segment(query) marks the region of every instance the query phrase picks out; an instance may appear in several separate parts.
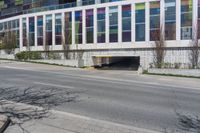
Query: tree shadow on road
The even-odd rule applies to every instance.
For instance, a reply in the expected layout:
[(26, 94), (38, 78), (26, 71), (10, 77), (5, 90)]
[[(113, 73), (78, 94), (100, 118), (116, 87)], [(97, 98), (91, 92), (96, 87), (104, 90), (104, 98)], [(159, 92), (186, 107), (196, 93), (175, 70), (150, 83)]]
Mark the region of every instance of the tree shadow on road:
[(178, 127), (182, 130), (187, 132), (200, 133), (200, 119), (199, 115), (196, 115), (192, 114), (194, 115), (177, 113), (178, 119)]
[(51, 113), (50, 112), (50, 108), (58, 106), (67, 103), (71, 102), (75, 102), (78, 100), (79, 94), (80, 92), (73, 92), (65, 89), (51, 88), (39, 88), (33, 87), (21, 88), (9, 87), (7, 88), (0, 88), (0, 114), (5, 115), (12, 120), (11, 125), (15, 125), (19, 126), (23, 133), (28, 133), (29, 131), (24, 128), (23, 125), (26, 122), (33, 120), (37, 120), (49, 117)]

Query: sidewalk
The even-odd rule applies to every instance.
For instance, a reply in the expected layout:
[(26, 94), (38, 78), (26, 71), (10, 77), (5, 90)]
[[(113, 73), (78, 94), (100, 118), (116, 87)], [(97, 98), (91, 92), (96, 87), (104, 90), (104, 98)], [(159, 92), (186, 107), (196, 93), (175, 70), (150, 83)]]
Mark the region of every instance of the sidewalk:
[[(31, 133), (159, 133), (154, 131), (142, 129), (124, 125), (114, 123), (100, 120), (93, 119), (88, 117), (76, 115), (64, 112), (56, 111), (51, 111), (52, 115), (48, 118), (36, 121), (32, 121), (24, 124), (23, 127)], [(5, 133), (21, 133), (21, 130), (16, 126), (12, 126), (7, 129)]]

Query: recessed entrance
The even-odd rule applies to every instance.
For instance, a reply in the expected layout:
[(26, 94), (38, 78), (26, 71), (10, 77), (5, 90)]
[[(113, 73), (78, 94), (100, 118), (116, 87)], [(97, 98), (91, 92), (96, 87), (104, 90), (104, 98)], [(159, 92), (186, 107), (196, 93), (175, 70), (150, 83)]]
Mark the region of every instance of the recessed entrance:
[(140, 64), (140, 57), (134, 56), (95, 56), (94, 58), (93, 56), (94, 63), (95, 68), (108, 69), (112, 69), (117, 70), (115, 69), (124, 70), (137, 70)]

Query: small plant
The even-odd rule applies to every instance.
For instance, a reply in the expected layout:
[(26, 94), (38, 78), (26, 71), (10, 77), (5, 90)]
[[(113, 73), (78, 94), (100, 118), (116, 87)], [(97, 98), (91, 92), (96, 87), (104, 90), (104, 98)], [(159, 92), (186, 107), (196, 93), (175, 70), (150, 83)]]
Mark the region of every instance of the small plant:
[(180, 69), (181, 67), (181, 63), (175, 63), (174, 66), (175, 69)]
[(17, 53), (15, 56), (16, 59), (19, 60), (35, 60), (42, 59), (41, 53), (36, 51), (30, 51), (32, 52), (26, 51), (22, 51), (24, 52)]
[(164, 63), (164, 68), (172, 68), (172, 64), (168, 62)]
[(49, 51), (48, 58), (49, 59), (61, 59), (61, 57), (58, 53), (50, 52)]

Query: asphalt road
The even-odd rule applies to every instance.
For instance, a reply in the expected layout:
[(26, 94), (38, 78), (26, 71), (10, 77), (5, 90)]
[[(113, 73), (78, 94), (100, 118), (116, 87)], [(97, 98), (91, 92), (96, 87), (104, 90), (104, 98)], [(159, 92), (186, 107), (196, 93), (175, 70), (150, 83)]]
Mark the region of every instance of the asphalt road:
[(198, 126), (200, 119), (196, 116), (200, 116), (200, 79), (175, 78), (171, 77), (153, 76), (138, 76), (135, 72), (127, 71), (107, 71), (87, 70), (68, 68), (53, 66), (24, 63), (2, 63), (0, 66), (0, 88), (11, 87), (28, 87), (33, 86), (41, 89), (47, 87), (61, 88), (75, 92), (78, 97), (76, 101), (63, 104), (62, 106), (55, 107), (55, 109), (59, 110), (91, 117), (94, 118), (101, 119), (142, 128), (159, 131), (167, 133), (180, 132), (191, 132), (193, 131), (198, 132), (200, 129)]

